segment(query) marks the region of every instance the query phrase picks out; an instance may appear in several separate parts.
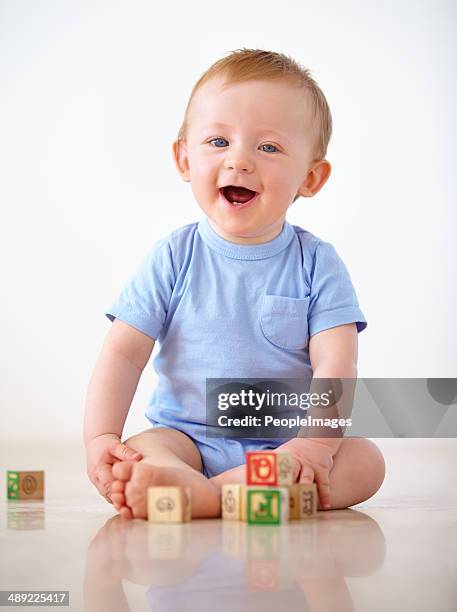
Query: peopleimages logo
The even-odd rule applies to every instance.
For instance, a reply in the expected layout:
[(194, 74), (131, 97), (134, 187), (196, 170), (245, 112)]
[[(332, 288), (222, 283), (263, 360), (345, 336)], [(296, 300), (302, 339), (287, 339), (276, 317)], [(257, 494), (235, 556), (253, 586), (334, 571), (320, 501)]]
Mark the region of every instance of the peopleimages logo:
[(316, 393), (297, 393), (293, 392), (289, 393), (272, 392), (268, 389), (264, 392), (256, 392), (252, 389), (243, 389), (237, 393), (218, 393), (218, 410), (226, 410), (236, 407), (248, 407), (255, 410), (260, 410), (264, 407), (278, 406), (299, 408), (302, 410), (308, 410), (311, 406), (328, 407), (330, 404), (330, 397), (332, 390), (320, 394)]
[(241, 418), (229, 417), (226, 415), (220, 415), (217, 420), (218, 427), (235, 428), (270, 427), (292, 429), (303, 427), (312, 427), (337, 429), (343, 427), (350, 427), (352, 424), (352, 419), (336, 419), (338, 418), (327, 419), (308, 417), (303, 418), (297, 417), (281, 418), (268, 415), (261, 417), (247, 415)]

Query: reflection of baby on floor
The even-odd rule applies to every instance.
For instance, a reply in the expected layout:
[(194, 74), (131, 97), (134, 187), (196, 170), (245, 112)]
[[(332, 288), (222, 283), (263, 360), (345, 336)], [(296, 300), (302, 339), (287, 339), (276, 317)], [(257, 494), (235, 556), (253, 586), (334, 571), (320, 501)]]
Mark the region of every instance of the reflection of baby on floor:
[(116, 517), (109, 519), (92, 541), (88, 550), (84, 588), (86, 611), (126, 612), (130, 609), (122, 587), (122, 579), (149, 586), (146, 592), (148, 607), (156, 612), (192, 609), (243, 610), (278, 610), (281, 605), (287, 604), (287, 611), (314, 609), (344, 612), (355, 609), (344, 577), (369, 575), (382, 565), (385, 554), (384, 537), (377, 523), (367, 515), (353, 510), (341, 510), (337, 514), (330, 512), (306, 522), (292, 522), (285, 526), (261, 526), (232, 521), (195, 521), (185, 524), (152, 524), (141, 521), (128, 522)]
[(288, 611), (300, 610), (302, 612), (308, 610), (304, 594), (293, 580), (287, 589), (275, 590), (274, 560), (256, 560), (243, 562), (239, 557), (227, 557), (219, 550), (215, 550), (201, 562), (195, 572), (189, 579), (174, 587), (149, 588), (146, 595), (150, 611), (171, 612), (190, 610), (246, 611), (259, 610), (263, 612), (273, 611), (277, 612), (286, 600)]

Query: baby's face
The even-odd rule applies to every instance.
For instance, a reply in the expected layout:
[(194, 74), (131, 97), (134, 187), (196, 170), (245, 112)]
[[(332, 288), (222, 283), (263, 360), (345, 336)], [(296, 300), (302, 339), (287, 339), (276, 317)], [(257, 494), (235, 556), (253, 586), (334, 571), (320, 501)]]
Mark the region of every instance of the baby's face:
[[(252, 244), (270, 241), (280, 233), (288, 209), (297, 193), (306, 197), (312, 195), (323, 185), (330, 171), (329, 163), (327, 175), (316, 189), (316, 174), (311, 171), (313, 150), (312, 123), (311, 111), (305, 93), (285, 81), (251, 81), (233, 84), (222, 90), (223, 79), (211, 79), (196, 92), (189, 110), (186, 142), (174, 143), (175, 161), (183, 179), (190, 182), (194, 196), (216, 232), (231, 242)], [(244, 201), (250, 193), (226, 188), (227, 186), (244, 187), (256, 193), (252, 199)]]

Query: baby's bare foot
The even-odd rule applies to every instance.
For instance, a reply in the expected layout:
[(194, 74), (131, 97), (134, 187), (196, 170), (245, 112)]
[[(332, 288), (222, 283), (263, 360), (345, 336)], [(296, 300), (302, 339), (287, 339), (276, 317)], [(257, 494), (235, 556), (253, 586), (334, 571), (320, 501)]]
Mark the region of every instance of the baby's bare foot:
[(125, 480), (114, 480), (111, 484), (111, 500), (116, 510), (119, 512), (122, 507), (125, 506), (125, 499), (124, 492)]
[(220, 491), (200, 473), (195, 470), (175, 467), (153, 465), (145, 462), (138, 462), (126, 461), (116, 463), (113, 467), (113, 475), (115, 479), (112, 486), (112, 497), (113, 503), (123, 518), (147, 518), (147, 489), (151, 486), (190, 486), (191, 492), (192, 517), (197, 518), (216, 516), (220, 514)]
[(154, 486), (176, 484), (176, 479), (172, 478), (172, 474), (167, 474), (168, 470), (176, 468), (166, 468), (162, 466), (154, 466), (144, 463), (138, 463), (127, 461), (116, 463), (113, 467), (113, 475), (115, 479), (112, 485), (112, 493), (111, 497), (115, 507), (123, 518), (146, 518), (147, 514), (147, 487)]

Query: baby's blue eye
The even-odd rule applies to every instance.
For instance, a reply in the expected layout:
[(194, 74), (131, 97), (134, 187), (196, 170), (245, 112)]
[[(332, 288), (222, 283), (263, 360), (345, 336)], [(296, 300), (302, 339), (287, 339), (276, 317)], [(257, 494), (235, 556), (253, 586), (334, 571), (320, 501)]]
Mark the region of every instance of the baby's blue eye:
[[(277, 149), (278, 148), (274, 145), (270, 144), (261, 145), (264, 147), (273, 147), (276, 151)], [(273, 151), (267, 151), (270, 152), (275, 152)]]
[[(225, 139), (221, 138), (215, 138), (211, 140), (208, 142), (212, 143), (216, 141), (225, 141), (226, 143)], [(221, 147), (217, 147), (215, 148), (219, 148)]]

